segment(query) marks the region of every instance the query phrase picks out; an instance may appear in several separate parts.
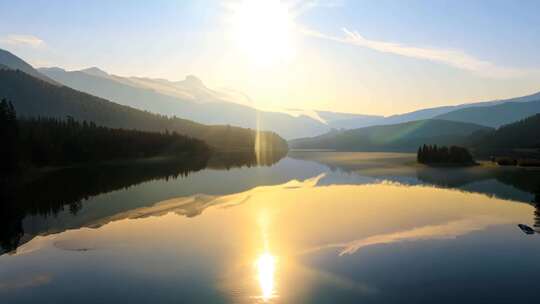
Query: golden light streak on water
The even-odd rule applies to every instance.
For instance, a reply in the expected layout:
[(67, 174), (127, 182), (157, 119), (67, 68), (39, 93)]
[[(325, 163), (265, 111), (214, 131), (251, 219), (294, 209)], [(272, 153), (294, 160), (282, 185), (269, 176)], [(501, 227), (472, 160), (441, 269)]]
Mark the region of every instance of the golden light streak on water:
[(276, 295), (275, 281), (276, 281), (275, 275), (277, 263), (276, 258), (270, 252), (268, 229), (270, 221), (268, 210), (262, 209), (259, 215), (258, 221), (261, 231), (263, 243), (263, 252), (260, 254), (255, 263), (257, 274), (257, 278), (260, 289), (260, 294), (259, 298), (266, 302), (277, 296)]
[(259, 284), (261, 291), (260, 298), (266, 302), (275, 297), (275, 282), (276, 260), (269, 252), (265, 252), (260, 255), (256, 262), (257, 271)]

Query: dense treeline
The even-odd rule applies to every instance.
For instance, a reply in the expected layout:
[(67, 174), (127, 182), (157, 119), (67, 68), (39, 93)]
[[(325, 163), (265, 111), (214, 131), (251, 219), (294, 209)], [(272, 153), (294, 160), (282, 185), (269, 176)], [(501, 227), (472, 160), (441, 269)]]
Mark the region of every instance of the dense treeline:
[(470, 137), (466, 143), (467, 146), (473, 149), (475, 155), (479, 157), (488, 158), (500, 165), (509, 166), (532, 166), (536, 167), (540, 166), (540, 135), (540, 113), (514, 123), (502, 126), (498, 129), (486, 132), (477, 132)]
[(2, 137), (5, 143), (1, 149), (3, 169), (10, 170), (17, 164), (27, 164), (35, 166), (71, 164), (85, 162), (95, 162), (111, 160), (142, 158), (158, 156), (172, 156), (177, 157), (194, 156), (208, 158), (210, 149), (203, 141), (177, 134), (176, 132), (166, 132), (162, 133), (108, 128), (99, 126), (92, 122), (77, 122), (71, 116), (65, 119), (41, 118), (17, 119), (14, 107), (11, 103), (4, 99), (0, 103), (0, 122)]
[(15, 110), (12, 104), (3, 98), (0, 102), (0, 140), (3, 142), (0, 146), (0, 172), (12, 171), (16, 168), (18, 157), (18, 138), (19, 130)]
[[(77, 167), (53, 171), (47, 174), (23, 183), (19, 180), (10, 180), (10, 184), (0, 183), (0, 253), (16, 249), (20, 244), (20, 240), (25, 233), (22, 222), (25, 217), (30, 215), (55, 216), (60, 212), (66, 210), (73, 214), (77, 213), (82, 207), (85, 200), (97, 195), (133, 186), (151, 180), (186, 178), (191, 172), (199, 171), (207, 166), (207, 160), (200, 158), (190, 158), (188, 162), (184, 159), (170, 159), (124, 164), (102, 164), (95, 166)], [(122, 206), (110, 206), (110, 212), (117, 210)]]
[(528, 148), (536, 149), (540, 148), (540, 136), (538, 135), (540, 132), (540, 113), (514, 123), (502, 126), (495, 130), (489, 132), (477, 133), (471, 138), (472, 145), (477, 149), (505, 149)]
[(465, 148), (456, 146), (449, 146), (451, 147), (432, 145), (424, 145), (418, 149), (417, 154), (417, 162), (425, 164), (463, 164), (468, 165), (476, 163), (469, 151)]
[[(210, 146), (222, 151), (252, 150), (255, 144), (257, 134), (254, 130), (230, 126), (210, 126), (183, 119), (156, 114), (117, 104), (101, 98), (77, 91), (65, 86), (56, 86), (19, 71), (0, 69), (0, 95), (11, 100), (20, 117), (49, 117), (61, 119), (71, 115), (76, 121), (93, 121), (98, 125), (113, 128), (134, 129), (154, 132), (175, 131), (180, 134), (203, 140)], [(266, 149), (281, 150), (288, 150), (286, 141), (273, 132), (261, 132), (262, 136), (267, 142)]]

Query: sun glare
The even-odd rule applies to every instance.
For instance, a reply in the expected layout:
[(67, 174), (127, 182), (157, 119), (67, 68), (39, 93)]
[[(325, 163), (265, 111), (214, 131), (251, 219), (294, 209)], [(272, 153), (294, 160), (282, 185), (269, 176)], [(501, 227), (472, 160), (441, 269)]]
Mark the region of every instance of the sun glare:
[(258, 279), (261, 290), (261, 297), (265, 302), (274, 297), (274, 283), (275, 263), (276, 265), (275, 258), (269, 253), (265, 251), (258, 259), (256, 263), (258, 275)]
[(289, 60), (294, 55), (293, 38), (294, 22), (287, 5), (277, 0), (244, 0), (232, 6), (232, 15), (230, 20), (232, 24), (232, 28), (231, 35), (238, 49), (253, 63), (259, 66), (271, 66)]

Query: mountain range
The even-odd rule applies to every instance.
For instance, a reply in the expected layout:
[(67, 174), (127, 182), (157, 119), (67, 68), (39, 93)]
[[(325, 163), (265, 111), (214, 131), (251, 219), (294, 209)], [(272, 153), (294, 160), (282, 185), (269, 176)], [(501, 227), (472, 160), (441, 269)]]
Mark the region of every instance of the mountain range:
[[(388, 116), (383, 116), (323, 111), (285, 110), (281, 112), (264, 111), (252, 107), (245, 101), (250, 99), (244, 94), (236, 92), (226, 92), (209, 89), (200, 79), (193, 75), (187, 76), (184, 80), (175, 82), (162, 79), (127, 77), (116, 76), (94, 67), (78, 71), (68, 71), (58, 68), (40, 68), (39, 72), (58, 82), (84, 92), (122, 104), (166, 115), (174, 115), (207, 124), (227, 124), (250, 128), (260, 128), (274, 131), (287, 139), (321, 135), (335, 129), (351, 129), (379, 125), (387, 125), (426, 119), (439, 119), (475, 123), (495, 127), (522, 119), (535, 113), (540, 106), (540, 92), (522, 97), (508, 99), (468, 103), (454, 106), (446, 106), (423, 109), (407, 113)], [(513, 107), (514, 105), (528, 102), (530, 104)], [(486, 121), (486, 115), (492, 119)]]
[(19, 70), (24, 72), (32, 76), (54, 85), (59, 85), (59, 83), (53, 80), (41, 73), (36, 70), (29, 64), (20, 58), (5, 50), (0, 49), (0, 68), (6, 69), (10, 69)]
[(39, 71), (52, 79), (72, 88), (125, 105), (165, 115), (173, 115), (207, 124), (226, 124), (255, 129), (257, 128), (274, 131), (286, 138), (293, 138), (323, 133), (329, 130), (328, 126), (310, 117), (303, 115), (297, 117), (285, 113), (261, 111), (249, 106), (232, 102), (229, 95), (214, 90), (208, 89), (201, 80), (194, 76), (188, 76), (184, 81), (172, 82), (165, 80), (114, 76), (95, 68), (89, 70), (73, 71), (67, 71), (57, 68), (39, 69)]
[(444, 145), (453, 144), (457, 142), (462, 142), (472, 134), (478, 132), (489, 132), (491, 128), (475, 124), (433, 119), (429, 119), (389, 125), (374, 126), (350, 130), (336, 131), (315, 137), (298, 139), (289, 142), (289, 146), (294, 149), (330, 149), (340, 151), (405, 151), (410, 152), (414, 151), (423, 144), (431, 144)]
[[(455, 121), (472, 123), (481, 122), (482, 125), (493, 127), (497, 127), (521, 120), (532, 115), (540, 112), (540, 94), (536, 94), (534, 95), (525, 97), (516, 101), (510, 101), (489, 106), (473, 107), (464, 108), (440, 115), (436, 116), (437, 119), (442, 119)], [(532, 99), (533, 96), (536, 100)]]
[(540, 92), (531, 95), (509, 99), (475, 102), (452, 106), (446, 106), (422, 109), (408, 113), (384, 116), (297, 109), (285, 109), (280, 112), (263, 110), (252, 107), (248, 96), (240, 92), (232, 90), (217, 90), (208, 88), (202, 80), (192, 75), (187, 76), (184, 80), (176, 81), (138, 77), (124, 77), (111, 74), (96, 67), (71, 72), (60, 68), (41, 68), (37, 70), (16, 56), (6, 51), (0, 51), (0, 66), (21, 70), (54, 86), (62, 85), (121, 105), (167, 116), (174, 116), (204, 124), (231, 125), (247, 128), (274, 131), (286, 139), (297, 139), (291, 143), (307, 142), (308, 137), (319, 139), (348, 133), (343, 131), (378, 126), (395, 125), (402, 128), (404, 123), (421, 121), (423, 126), (428, 121), (450, 121), (494, 128), (520, 120), (540, 112)]
[(32, 76), (22, 71), (2, 68), (0, 72), (0, 96), (11, 101), (16, 109), (18, 116), (27, 117), (49, 117), (63, 119), (70, 117), (80, 121), (91, 121), (103, 126), (115, 128), (132, 129), (147, 131), (175, 131), (181, 134), (203, 140), (216, 149), (226, 151), (253, 151), (258, 139), (265, 143), (266, 150), (280, 150), (287, 149), (287, 143), (275, 133), (263, 131), (259, 132), (249, 129), (231, 126), (215, 125), (210, 126), (184, 119), (159, 115), (114, 103), (108, 100), (75, 90), (65, 86), (55, 85)]

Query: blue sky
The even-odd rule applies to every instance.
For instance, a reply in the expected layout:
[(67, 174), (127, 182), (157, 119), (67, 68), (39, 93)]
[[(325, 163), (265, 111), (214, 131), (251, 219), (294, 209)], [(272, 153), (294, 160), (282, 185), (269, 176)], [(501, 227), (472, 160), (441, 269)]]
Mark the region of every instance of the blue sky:
[(127, 76), (144, 76), (179, 80), (190, 74), (195, 74), (212, 87), (226, 87), (246, 92), (259, 107), (320, 109), (377, 114), (390, 114), (409, 111), (417, 108), (523, 95), (540, 90), (540, 1), (415, 1), (279, 0), (120, 1), (0, 0), (0, 46), (13, 52), (37, 66), (58, 66), (70, 69), (97, 66), (111, 73)]

